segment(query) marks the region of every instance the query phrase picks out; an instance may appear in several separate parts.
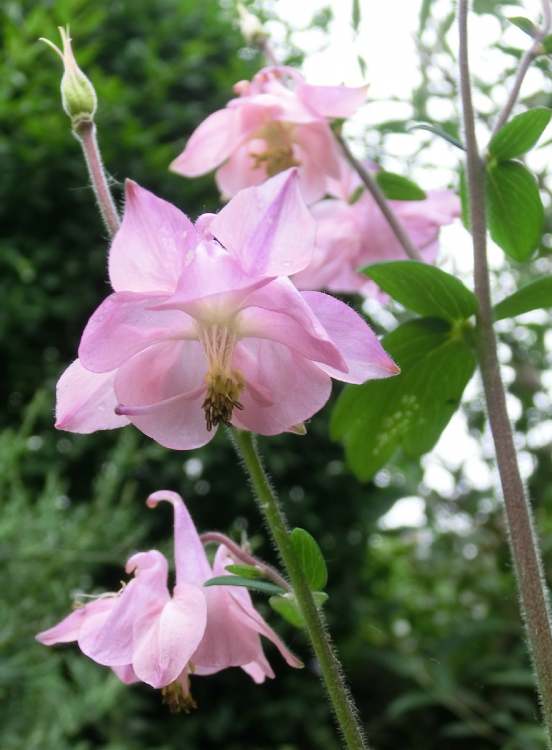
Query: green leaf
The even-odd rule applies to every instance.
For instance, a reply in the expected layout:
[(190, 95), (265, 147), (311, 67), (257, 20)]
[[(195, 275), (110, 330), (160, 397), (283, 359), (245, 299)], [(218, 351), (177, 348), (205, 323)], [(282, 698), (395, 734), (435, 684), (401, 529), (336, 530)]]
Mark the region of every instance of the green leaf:
[(354, 30), (357, 32), (360, 24), (361, 16), (360, 0), (352, 0), (352, 25)]
[(428, 20), (430, 16), (432, 0), (422, 0), (419, 16), (419, 21), (418, 34), (421, 35), (425, 29)]
[[(270, 606), (288, 622), (298, 628), (303, 628), (305, 624), (298, 604), (294, 594), (289, 592), (282, 595), (272, 596), (269, 600)], [(324, 592), (318, 591), (311, 592), (317, 608), (321, 608), (328, 599), (328, 595)]]
[(511, 23), (523, 31), (531, 37), (534, 38), (537, 32), (537, 29), (534, 24), (531, 20), (525, 17), (519, 16), (511, 17), (506, 19)]
[(541, 44), (544, 50), (545, 54), (549, 54), (552, 53), (552, 35), (548, 35), (542, 39)]
[(405, 307), (424, 316), (437, 317), (452, 321), (464, 320), (475, 314), (477, 307), (476, 297), (459, 279), (429, 264), (411, 260), (391, 261), (374, 264), (362, 269), (362, 273), (377, 283), (380, 288)]
[(489, 144), (489, 155), (499, 161), (503, 161), (521, 156), (533, 148), (549, 123), (552, 116), (552, 109), (544, 107), (534, 108), (516, 116), (502, 127), (491, 140)]
[(294, 528), (290, 535), (291, 540), (294, 550), (311, 589), (316, 591), (324, 589), (327, 582), (327, 568), (324, 558), (316, 540), (305, 530), (301, 528)]
[(520, 262), (528, 259), (539, 244), (543, 230), (544, 212), (537, 184), (533, 176), (522, 164), (512, 161), (506, 161), (487, 167), (487, 181), (486, 188), (490, 234), (494, 241), (513, 259)]
[(264, 577), (262, 571), (253, 565), (241, 564), (230, 564), (225, 567), (225, 570), (234, 575), (249, 579), (258, 579)]
[(203, 584), (205, 587), (218, 585), (229, 586), (240, 586), (263, 593), (272, 595), (285, 593), (284, 589), (274, 584), (265, 581), (257, 580), (233, 575), (223, 576), (225, 575), (212, 578), (207, 581)]
[(381, 170), (376, 173), (376, 181), (387, 199), (394, 200), (401, 200), (410, 201), (423, 200), (427, 197), (425, 192), (415, 183), (409, 179), (397, 174)]
[(341, 394), (333, 411), (331, 422), (331, 437), (343, 443), (349, 465), (359, 479), (368, 480), (390, 459), (398, 448), (402, 447), (409, 456), (417, 457), (432, 449), (459, 404), (464, 389), (474, 372), (476, 361), (471, 347), (462, 334), (462, 329), (435, 318), (422, 318), (405, 323), (383, 338), (382, 345), (401, 368), (401, 373), (393, 378), (371, 381), (359, 386), (347, 386)]
[(504, 299), (494, 307), (495, 320), (499, 320), (516, 316), (535, 309), (544, 309), (552, 307), (552, 277), (548, 276), (537, 280), (523, 287), (508, 297)]

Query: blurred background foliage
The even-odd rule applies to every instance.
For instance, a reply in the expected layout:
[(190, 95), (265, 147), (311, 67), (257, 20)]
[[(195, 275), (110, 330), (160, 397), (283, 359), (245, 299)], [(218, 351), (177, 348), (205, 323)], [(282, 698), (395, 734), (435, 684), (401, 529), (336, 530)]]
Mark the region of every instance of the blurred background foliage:
[[(218, 206), (211, 177), (186, 182), (166, 169), (195, 125), (229, 98), (233, 82), (251, 76), (262, 62), (241, 40), (231, 4), (215, 0), (113, 0), (103, 4), (88, 0), (6, 0), (0, 10), (3, 55), (0, 60), (0, 222), (4, 230), (0, 244), (0, 328), (3, 356), (0, 456), (2, 604), (0, 615), (0, 747), (4, 750), (172, 750), (179, 748), (242, 750), (334, 748), (336, 743), (329, 712), (302, 634), (263, 610), (307, 662), (303, 672), (290, 670), (269, 650), (278, 679), (258, 688), (238, 669), (192, 682), (199, 709), (189, 716), (170, 716), (157, 693), (144, 686), (128, 688), (70, 647), (50, 650), (36, 644), (32, 636), (67, 613), (75, 593), (118, 589), (125, 559), (134, 551), (155, 546), (168, 551), (170, 515), (145, 510), (147, 493), (163, 487), (183, 492), (200, 529), (218, 528), (240, 538), (245, 532), (260, 555), (275, 560), (224, 432), (208, 446), (189, 454), (167, 452), (132, 429), (83, 437), (53, 430), (54, 380), (74, 355), (84, 322), (106, 292), (106, 235), (98, 219), (79, 151), (58, 101), (59, 63), (36, 38), (56, 39), (56, 25), (70, 22), (80, 63), (95, 84), (100, 101), (98, 124), (103, 151), (119, 200), (126, 175), (181, 206), (192, 217)], [(267, 462), (293, 523), (305, 527), (319, 539), (330, 567), (328, 618), (374, 748), (543, 750), (544, 745), (518, 612), (499, 503), (491, 490), (448, 468), (452, 491), (439, 494), (424, 480), (424, 467), (400, 455), (369, 484), (360, 485), (345, 467), (340, 446), (328, 442), (328, 410), (311, 420), (308, 438), (285, 436), (263, 442)], [(544, 314), (526, 326), (503, 323), (502, 356), (519, 410), (519, 438), (548, 563), (552, 562), (552, 495), (549, 441), (530, 431), (544, 421), (551, 426), (550, 381), (537, 376), (550, 364), (545, 341), (549, 320)], [(450, 50), (420, 41), (424, 80), (415, 94), (415, 111), (421, 119), (433, 97), (444, 95), (436, 80), (451, 81)], [(397, 501), (415, 495), (425, 500), (426, 522), (415, 528), (385, 523), (385, 515)], [(490, 450), (479, 398), (474, 394), (464, 407), (464, 418), (487, 463)], [(439, 14), (424, 0), (420, 22), (440, 40), (452, 9)], [(313, 21), (324, 30), (332, 16), (322, 3)], [(479, 0), (477, 11), (494, 13), (504, 3)], [(378, 127), (378, 145), (385, 153), (386, 135), (399, 127)], [(290, 61), (301, 60), (289, 36)], [(270, 18), (270, 2), (260, 8)], [(445, 126), (457, 132), (455, 118)]]

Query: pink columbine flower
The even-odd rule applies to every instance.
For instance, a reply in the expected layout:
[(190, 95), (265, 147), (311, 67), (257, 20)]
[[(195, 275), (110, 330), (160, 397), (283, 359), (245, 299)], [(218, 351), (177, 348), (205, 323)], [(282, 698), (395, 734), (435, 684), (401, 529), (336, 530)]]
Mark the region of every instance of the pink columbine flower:
[(364, 320), (344, 303), (319, 292), (299, 292), (286, 276), (303, 270), (311, 261), (314, 239), (314, 222), (298, 190), (296, 170), (290, 170), (259, 186), (241, 191), (218, 215), (203, 215), (194, 226), (178, 209), (131, 182), (127, 182), (124, 219), (110, 250), (109, 271), (113, 292), (93, 314), (82, 336), (78, 358), (61, 376), (57, 390), (57, 428), (84, 433), (132, 424), (164, 446), (175, 449), (191, 449), (209, 442), (220, 422), (268, 436), (294, 430), (323, 406), (331, 393), (331, 377), (353, 384), (394, 375), (399, 371)]
[(300, 73), (291, 67), (265, 67), (250, 81), (241, 81), (233, 87), (238, 97), (230, 100), (226, 107), (211, 114), (192, 134), (183, 152), (171, 164), (171, 170), (188, 177), (195, 177), (217, 168), (216, 179), (218, 187), (227, 198), (246, 187), (262, 183), (268, 178), (295, 165), (299, 167), (302, 192), (308, 203), (324, 196), (327, 176), (339, 177), (339, 151), (328, 123), (329, 119), (350, 117), (366, 97), (366, 87), (353, 88), (342, 86), (314, 86), (306, 83)]
[[(375, 285), (359, 273), (359, 269), (372, 263), (389, 260), (406, 259), (405, 253), (370, 194), (365, 189), (356, 201), (351, 204), (350, 199), (361, 186), (360, 179), (347, 164), (341, 163), (341, 180), (328, 182), (328, 191), (333, 197), (318, 202), (310, 208), (317, 224), (315, 249), (311, 263), (293, 277), (294, 284), (303, 289), (327, 289), (335, 292), (373, 294)], [(427, 192), (427, 198), (419, 201), (407, 201), (389, 200), (390, 205), (425, 262), (434, 263), (438, 255), (440, 230), (442, 226), (449, 224), (460, 214), (460, 202), (455, 194), (447, 190), (436, 190)]]
[(111, 668), (123, 683), (129, 684), (141, 681), (161, 691), (171, 710), (188, 710), (195, 706), (189, 689), (190, 675), (210, 675), (230, 667), (241, 667), (257, 684), (275, 675), (263, 651), (260, 635), (274, 643), (287, 663), (294, 668), (303, 666), (254, 608), (247, 590), (232, 586), (203, 587), (204, 582), (215, 576), (226, 574), (226, 566), (234, 561), (224, 546), (218, 548), (213, 567), (209, 563), (194, 524), (180, 496), (171, 491), (159, 491), (148, 497), (147, 504), (152, 508), (165, 499), (174, 507), (175, 584), (172, 595), (168, 587), (168, 562), (158, 550), (134, 554), (126, 563), (126, 572), (135, 576), (118, 593), (101, 596), (75, 610), (55, 626), (38, 634), (36, 639), (46, 646), (77, 641), (82, 652), (97, 663)]

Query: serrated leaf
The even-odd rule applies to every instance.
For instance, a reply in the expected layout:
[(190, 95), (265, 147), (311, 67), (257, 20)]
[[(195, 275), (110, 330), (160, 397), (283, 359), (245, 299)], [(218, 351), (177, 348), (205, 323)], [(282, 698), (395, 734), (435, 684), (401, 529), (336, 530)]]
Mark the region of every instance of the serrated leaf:
[(327, 582), (327, 567), (323, 556), (318, 544), (309, 532), (301, 528), (294, 528), (290, 535), (291, 542), (304, 574), (312, 591), (318, 591), (324, 589)]
[(380, 288), (405, 307), (424, 316), (437, 317), (452, 321), (464, 320), (475, 314), (477, 307), (476, 297), (459, 279), (432, 265), (412, 260), (392, 261), (374, 264), (362, 269), (362, 273), (377, 283)]
[(535, 309), (544, 309), (552, 307), (552, 276), (547, 276), (530, 283), (503, 300), (494, 307), (494, 312), (495, 320), (499, 320), (516, 316)]
[(377, 183), (387, 199), (394, 200), (416, 201), (426, 199), (427, 195), (418, 185), (409, 179), (400, 175), (382, 170), (380, 170), (375, 175)]
[(538, 107), (518, 115), (508, 122), (494, 135), (489, 144), (489, 154), (498, 161), (502, 161), (519, 157), (533, 148), (549, 123), (552, 116), (552, 109), (544, 107)]
[(202, 585), (208, 587), (217, 585), (228, 586), (240, 586), (266, 594), (272, 595), (285, 593), (285, 590), (274, 584), (265, 581), (253, 579), (232, 575), (226, 576), (218, 576), (210, 579)]
[(256, 579), (263, 578), (263, 573), (258, 568), (253, 565), (241, 564), (230, 564), (225, 567), (225, 570), (234, 575), (249, 579)]
[(507, 255), (519, 262), (527, 260), (540, 242), (544, 220), (544, 212), (537, 184), (532, 174), (520, 163), (513, 161), (507, 161), (488, 166), (487, 173), (486, 190), (488, 209), (489, 228), (492, 239), (502, 248)]
[(471, 347), (462, 335), (443, 320), (432, 318), (421, 318), (404, 324), (385, 336), (382, 342), (385, 349), (401, 368), (401, 373), (393, 378), (368, 382), (359, 386), (347, 386), (341, 394), (333, 411), (331, 422), (331, 437), (343, 443), (349, 465), (359, 479), (368, 480), (387, 462), (400, 446), (410, 456), (417, 457), (432, 449), (459, 404), (463, 392), (475, 369), (476, 361)]
[[(295, 596), (293, 593), (288, 592), (282, 595), (274, 596), (269, 599), (270, 606), (288, 622), (298, 628), (303, 628), (305, 623)], [(328, 599), (328, 595), (325, 592), (315, 591), (312, 593), (315, 604), (317, 608), (321, 608)]]
[(534, 24), (531, 20), (525, 17), (519, 16), (511, 17), (507, 19), (511, 23), (527, 34), (531, 37), (534, 38), (537, 32), (537, 29)]

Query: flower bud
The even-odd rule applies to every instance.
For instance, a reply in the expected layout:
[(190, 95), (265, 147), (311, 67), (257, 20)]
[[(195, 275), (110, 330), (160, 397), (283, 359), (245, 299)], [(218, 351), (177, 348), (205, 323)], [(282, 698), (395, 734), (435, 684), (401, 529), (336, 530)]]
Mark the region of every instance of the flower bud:
[(239, 18), (240, 29), (245, 41), (249, 44), (257, 45), (263, 42), (267, 39), (267, 34), (258, 18), (250, 12), (247, 9), (241, 2), (238, 2), (237, 7)]
[(92, 122), (97, 106), (97, 99), (95, 90), (91, 82), (78, 66), (72, 49), (69, 28), (58, 27), (62, 41), (63, 49), (61, 50), (49, 40), (43, 38), (39, 39), (50, 46), (60, 57), (65, 67), (60, 86), (63, 109), (72, 121), (73, 127), (84, 121)]

